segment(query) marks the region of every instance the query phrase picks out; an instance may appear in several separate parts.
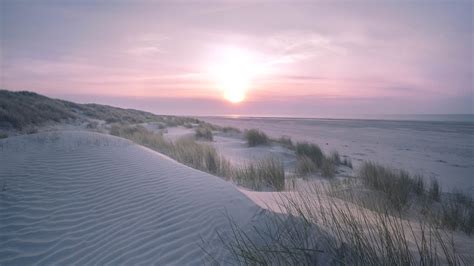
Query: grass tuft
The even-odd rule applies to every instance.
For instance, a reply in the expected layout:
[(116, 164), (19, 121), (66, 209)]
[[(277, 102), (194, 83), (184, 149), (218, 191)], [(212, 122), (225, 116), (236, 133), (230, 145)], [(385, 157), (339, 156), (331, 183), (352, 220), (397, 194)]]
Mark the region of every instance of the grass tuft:
[(329, 156), (329, 159), (333, 161), (336, 165), (338, 165), (342, 164), (341, 158), (338, 152), (336, 151), (332, 151)]
[(337, 165), (341, 163), (340, 155), (336, 152), (334, 152), (328, 157), (326, 157), (318, 145), (310, 143), (304, 142), (298, 142), (295, 147), (297, 159), (296, 168), (296, 173), (303, 176), (320, 170), (322, 176), (327, 177), (335, 177)]
[(315, 186), (311, 186), (303, 190), (299, 190), (292, 194), (282, 195), (276, 199), (278, 212), (283, 214), (267, 212), (264, 217), (260, 217), (261, 224), (247, 228), (239, 227), (232, 217), (228, 216), (231, 227), (231, 234), (227, 236), (218, 234), (223, 245), (231, 254), (238, 264), (249, 265), (411, 265), (468, 265), (467, 260), (458, 254), (453, 238), (444, 231), (431, 224), (420, 222), (409, 222), (405, 220), (398, 214), (391, 215), (388, 209), (382, 209), (378, 212), (372, 212), (358, 205), (347, 204), (331, 197), (328, 189)]
[(167, 155), (177, 161), (196, 169), (231, 180), (238, 184), (251, 189), (260, 190), (283, 190), (285, 182), (285, 174), (283, 164), (280, 160), (272, 158), (265, 159), (240, 167), (235, 167), (231, 165), (229, 161), (218, 153), (213, 146), (206, 144), (197, 142), (191, 138), (181, 138), (173, 142), (165, 139), (162, 134), (153, 133), (142, 126), (136, 126), (117, 124), (113, 124), (110, 130), (110, 134), (126, 138), (131, 140), (137, 143)]
[(358, 175), (367, 186), (375, 190), (383, 192), (387, 196), (388, 200), (395, 209), (399, 211), (408, 204), (410, 194), (414, 188), (414, 181), (406, 171), (399, 171), (385, 167), (384, 167), (373, 162), (364, 162), (360, 168)]
[(233, 175), (233, 180), (238, 184), (249, 188), (253, 188), (259, 190), (273, 190), (280, 191), (284, 189), (285, 183), (285, 173), (283, 163), (279, 160), (275, 158), (265, 158), (236, 169)]
[(290, 150), (295, 150), (295, 146), (291, 138), (292, 137), (286, 136), (281, 136), (280, 138), (273, 140), (273, 141)]
[(213, 136), (212, 129), (208, 127), (204, 126), (200, 126), (195, 129), (195, 135), (196, 139), (201, 139), (209, 141), (213, 141)]
[(263, 132), (257, 129), (250, 129), (245, 131), (244, 136), (247, 141), (248, 146), (251, 147), (257, 146), (260, 145), (265, 145), (269, 144), (269, 139), (267, 135)]
[(222, 132), (226, 133), (230, 133), (237, 134), (241, 133), (241, 130), (237, 128), (228, 126), (227, 127), (223, 127), (222, 130)]
[(341, 164), (346, 166), (352, 169), (353, 167), (351, 159), (347, 156), (345, 156), (344, 159), (343, 159)]
[(441, 202), (441, 210), (438, 212), (436, 221), (437, 220), (440, 225), (451, 230), (455, 230), (459, 229), (469, 235), (471, 235), (474, 231), (474, 203), (472, 197), (469, 196), (460, 192), (455, 192), (445, 197)]
[(321, 172), (322, 176), (327, 177), (331, 177), (331, 178), (335, 176), (336, 172), (337, 163), (331, 158), (324, 158), (321, 167)]
[(296, 145), (296, 153), (297, 157), (301, 157), (304, 156), (310, 159), (313, 161), (318, 169), (321, 168), (323, 162), (324, 156), (323, 152), (322, 151), (318, 145), (306, 142), (298, 142)]
[(314, 162), (308, 157), (304, 155), (297, 157), (296, 168), (296, 173), (301, 176), (304, 176), (315, 172), (319, 169), (318, 168)]
[(441, 193), (439, 184), (438, 180), (433, 178), (431, 181), (430, 187), (428, 193), (431, 199), (435, 201), (440, 201), (440, 197)]

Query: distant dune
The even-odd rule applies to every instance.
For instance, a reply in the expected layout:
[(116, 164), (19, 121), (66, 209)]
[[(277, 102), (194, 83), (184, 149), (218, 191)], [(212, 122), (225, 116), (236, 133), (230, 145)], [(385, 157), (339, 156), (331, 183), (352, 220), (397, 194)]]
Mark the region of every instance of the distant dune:
[(162, 122), (171, 126), (185, 122), (194, 122), (197, 120), (192, 118), (161, 115), (152, 114), (148, 112), (132, 109), (127, 109), (97, 104), (80, 104), (63, 100), (50, 98), (33, 92), (25, 91), (16, 91), (0, 90), (0, 132), (15, 133), (19, 132), (24, 133), (33, 133), (37, 131), (37, 127), (55, 124), (72, 124), (87, 123), (101, 121), (108, 123), (129, 123)]
[(241, 226), (250, 223), (253, 217), (260, 209), (229, 183), (218, 178), (182, 165), (160, 154), (116, 137), (87, 132), (64, 132), (42, 133), (0, 140), (0, 173), (3, 189), (0, 195), (0, 265), (61, 264), (118, 264), (157, 263), (163, 265), (171, 262), (176, 265), (191, 264), (202, 264), (206, 258), (200, 247), (201, 238), (211, 245), (206, 249), (221, 259), (226, 256), (216, 238), (216, 229), (225, 234), (229, 226), (225, 211), (232, 215)]

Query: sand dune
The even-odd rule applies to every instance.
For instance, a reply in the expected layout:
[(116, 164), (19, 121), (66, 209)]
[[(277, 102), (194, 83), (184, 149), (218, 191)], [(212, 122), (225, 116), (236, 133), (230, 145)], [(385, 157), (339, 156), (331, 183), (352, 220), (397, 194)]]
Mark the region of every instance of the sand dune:
[(45, 133), (9, 138), (0, 141), (0, 190), (0, 265), (53, 264), (152, 264), (201, 264), (206, 257), (199, 246), (202, 238), (210, 243), (209, 249), (221, 260), (226, 255), (216, 238), (216, 229), (224, 233), (229, 225), (223, 212), (228, 211), (240, 225), (252, 223), (261, 210), (231, 184), (218, 178), (182, 165), (160, 154), (122, 139), (95, 133), (66, 131), (58, 133)]

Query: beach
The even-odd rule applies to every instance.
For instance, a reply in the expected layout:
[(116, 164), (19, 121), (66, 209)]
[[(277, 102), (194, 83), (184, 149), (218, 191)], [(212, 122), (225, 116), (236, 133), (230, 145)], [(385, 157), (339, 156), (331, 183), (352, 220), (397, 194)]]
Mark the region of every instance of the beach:
[(343, 155), (350, 156), (355, 166), (364, 161), (374, 161), (391, 167), (408, 170), (413, 174), (422, 174), (429, 182), (431, 178), (436, 178), (447, 192), (458, 189), (474, 195), (474, 122), (470, 121), (470, 117), (461, 119), (465, 121), (426, 121), (414, 120), (410, 121), (390, 120), (336, 119), (284, 118), (244, 118), (207, 117), (202, 120), (224, 126), (233, 126), (241, 129), (258, 128), (276, 138), (286, 135), (297, 141), (308, 141), (316, 143), (326, 152), (336, 150)]

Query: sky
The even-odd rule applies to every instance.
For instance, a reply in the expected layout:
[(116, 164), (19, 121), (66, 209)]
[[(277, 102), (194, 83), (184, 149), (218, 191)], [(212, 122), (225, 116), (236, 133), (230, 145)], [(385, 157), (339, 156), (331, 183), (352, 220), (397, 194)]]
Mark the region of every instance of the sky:
[(145, 110), (161, 114), (194, 115), (235, 115), (315, 117), (366, 114), (435, 114), (474, 113), (473, 72), (474, 37), (473, 6), (472, 1), (313, 1), (309, 2), (285, 1), (91, 1), (87, 0), (61, 1), (26, 1), (0, 0), (0, 88), (11, 90), (30, 90), (52, 97), (81, 102), (92, 102)]

